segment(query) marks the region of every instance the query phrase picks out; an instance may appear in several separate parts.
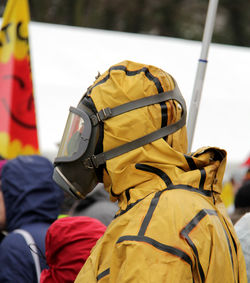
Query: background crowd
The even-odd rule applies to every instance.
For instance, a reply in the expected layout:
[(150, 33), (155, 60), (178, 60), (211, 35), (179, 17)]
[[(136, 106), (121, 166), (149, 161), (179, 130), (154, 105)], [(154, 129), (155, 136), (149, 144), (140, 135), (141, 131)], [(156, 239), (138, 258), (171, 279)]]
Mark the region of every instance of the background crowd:
[(1, 233), (0, 256), (0, 282), (73, 282), (96, 242), (104, 233), (107, 225), (111, 222), (118, 208), (117, 204), (109, 201), (108, 194), (100, 183), (85, 200), (76, 200), (62, 191), (52, 179), (54, 165), (45, 157), (37, 155), (27, 156), (20, 156), (11, 160), (0, 159), (0, 177), (1, 181), (0, 200), (0, 227)]

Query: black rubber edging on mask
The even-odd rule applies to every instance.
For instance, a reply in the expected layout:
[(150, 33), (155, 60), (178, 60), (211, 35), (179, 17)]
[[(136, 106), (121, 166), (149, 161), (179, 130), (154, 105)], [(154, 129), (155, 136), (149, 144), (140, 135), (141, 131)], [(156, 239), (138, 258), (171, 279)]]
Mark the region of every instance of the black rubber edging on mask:
[[(99, 122), (99, 126), (100, 132), (99, 130), (99, 135), (95, 150), (94, 154), (96, 155), (102, 153), (103, 151), (103, 147), (104, 129), (104, 125), (103, 121), (101, 121)], [(81, 103), (83, 104), (89, 108), (96, 114), (97, 112), (97, 110), (91, 97), (86, 95), (82, 98)], [(95, 168), (96, 175), (99, 181), (99, 182), (103, 182), (103, 170), (105, 170), (107, 171), (106, 167), (106, 163), (101, 165), (97, 168)]]

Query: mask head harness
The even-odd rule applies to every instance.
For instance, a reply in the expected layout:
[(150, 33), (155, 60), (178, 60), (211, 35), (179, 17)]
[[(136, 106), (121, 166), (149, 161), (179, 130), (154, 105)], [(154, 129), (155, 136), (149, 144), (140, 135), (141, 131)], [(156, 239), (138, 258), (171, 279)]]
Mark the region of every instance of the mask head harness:
[[(92, 190), (97, 183), (96, 169), (101, 165), (105, 164), (106, 161), (152, 142), (175, 132), (184, 126), (186, 122), (186, 105), (176, 82), (173, 90), (146, 97), (112, 108), (107, 107), (95, 113), (87, 106), (80, 102), (77, 108), (70, 107), (70, 112), (64, 132), (62, 140), (55, 163), (55, 168), (53, 178), (61, 187), (72, 195), (78, 198), (83, 198), (86, 194)], [(167, 101), (170, 100), (175, 100), (182, 106), (182, 114), (180, 119), (176, 122), (137, 139), (107, 151), (95, 154), (95, 151), (100, 132), (100, 124), (106, 120), (120, 115), (127, 112), (143, 107)]]

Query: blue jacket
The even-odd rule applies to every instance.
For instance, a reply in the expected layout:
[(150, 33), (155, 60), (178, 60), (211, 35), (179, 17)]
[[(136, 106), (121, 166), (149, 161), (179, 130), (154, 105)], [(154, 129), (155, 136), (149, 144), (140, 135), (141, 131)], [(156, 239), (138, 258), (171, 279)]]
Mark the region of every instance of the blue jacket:
[(20, 234), (12, 233), (16, 229), (23, 229), (29, 232), (34, 239), (40, 254), (40, 259), (41, 269), (45, 268), (46, 264), (41, 255), (45, 256), (45, 237), (47, 230), (50, 225), (57, 217), (59, 213), (60, 206), (63, 196), (61, 189), (56, 185), (52, 179), (53, 169), (52, 163), (47, 159), (40, 156), (33, 155), (31, 156), (21, 156), (7, 162), (4, 166), (2, 172), (2, 190), (4, 199), (6, 214), (6, 229), (8, 234), (3, 240), (0, 245), (0, 282), (8, 283), (9, 282), (28, 283), (37, 282), (37, 278), (33, 259), (24, 239)]

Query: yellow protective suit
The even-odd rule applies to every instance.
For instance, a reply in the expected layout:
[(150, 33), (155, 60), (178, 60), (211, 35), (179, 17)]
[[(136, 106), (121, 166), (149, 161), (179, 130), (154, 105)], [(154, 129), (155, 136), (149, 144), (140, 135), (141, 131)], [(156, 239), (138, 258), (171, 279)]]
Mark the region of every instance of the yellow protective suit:
[[(118, 199), (120, 210), (92, 251), (90, 256), (78, 275), (75, 282), (101, 282), (123, 283), (128, 282), (168, 282), (172, 283), (195, 282), (247, 282), (245, 262), (238, 238), (220, 197), (223, 176), (226, 163), (226, 151), (215, 148), (203, 148), (190, 155), (186, 154), (187, 143), (186, 126), (175, 133), (134, 150), (107, 161), (104, 171), (104, 185), (113, 200)], [(170, 75), (155, 67), (125, 61), (112, 67), (101, 76), (97, 80), (88, 90), (88, 94), (92, 99), (98, 111), (106, 107), (113, 107), (147, 96), (174, 89), (174, 82)], [(148, 134), (164, 126), (172, 124), (180, 118), (182, 110), (179, 104), (175, 101), (149, 106), (134, 110), (104, 121), (103, 150), (108, 150)]]

